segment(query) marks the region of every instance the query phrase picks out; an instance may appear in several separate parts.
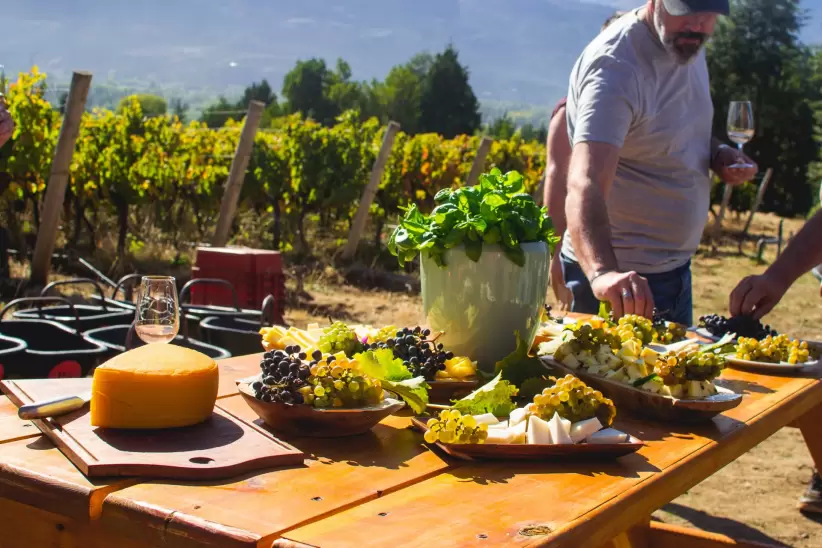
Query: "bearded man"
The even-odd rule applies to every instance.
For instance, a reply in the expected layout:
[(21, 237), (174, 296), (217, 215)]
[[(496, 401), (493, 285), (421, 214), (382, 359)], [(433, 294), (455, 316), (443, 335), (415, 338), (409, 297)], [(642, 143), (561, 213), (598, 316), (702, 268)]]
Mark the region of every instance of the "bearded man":
[(704, 46), (714, 30), (718, 15), (729, 15), (729, 0), (648, 0), (647, 4), (620, 18), (595, 38), (582, 53), (571, 74), (567, 104), (567, 121), (573, 150), (568, 173), (567, 224), (561, 255), (565, 283), (573, 295), (572, 311), (596, 314), (600, 301), (609, 301), (616, 318), (628, 313), (651, 317), (654, 307), (672, 321), (692, 326), (691, 258), (698, 247), (710, 202), (709, 168), (728, 184), (739, 185), (755, 176), (757, 167), (746, 155), (711, 137), (713, 111)]

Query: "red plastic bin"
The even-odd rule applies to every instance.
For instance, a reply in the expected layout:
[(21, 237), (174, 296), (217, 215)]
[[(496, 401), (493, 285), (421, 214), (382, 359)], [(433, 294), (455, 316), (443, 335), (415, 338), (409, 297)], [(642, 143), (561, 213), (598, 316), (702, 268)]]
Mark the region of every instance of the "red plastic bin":
[[(192, 279), (203, 278), (215, 278), (227, 280), (233, 285), (237, 293), (240, 308), (260, 309), (263, 299), (270, 294), (275, 298), (277, 312), (281, 317), (284, 312), (285, 283), (282, 267), (282, 258), (280, 253), (275, 251), (241, 247), (225, 247), (221, 248), (197, 247), (195, 265), (192, 269)], [(211, 285), (199, 285), (191, 288), (191, 304), (233, 306), (232, 294), (227, 288)]]

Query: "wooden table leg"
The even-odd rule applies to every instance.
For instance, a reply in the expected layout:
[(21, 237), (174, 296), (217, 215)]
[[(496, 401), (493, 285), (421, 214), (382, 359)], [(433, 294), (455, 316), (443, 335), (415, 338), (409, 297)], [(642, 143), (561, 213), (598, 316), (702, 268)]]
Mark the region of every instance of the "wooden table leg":
[(756, 542), (738, 541), (724, 535), (707, 532), (687, 527), (683, 527), (657, 522), (651, 522), (648, 532), (648, 546), (655, 548), (726, 548), (730, 547), (739, 548), (776, 548), (776, 545)]
[(655, 545), (649, 543), (649, 532), (650, 516), (647, 521), (643, 521), (622, 533), (600, 548), (651, 548)]
[(817, 470), (819, 470), (822, 463), (822, 404), (815, 407), (799, 418), (797, 422)]

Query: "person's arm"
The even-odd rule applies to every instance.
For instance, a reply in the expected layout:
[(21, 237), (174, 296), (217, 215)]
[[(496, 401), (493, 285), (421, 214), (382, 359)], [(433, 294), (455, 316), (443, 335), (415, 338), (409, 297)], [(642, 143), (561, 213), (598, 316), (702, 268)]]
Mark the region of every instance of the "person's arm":
[(607, 300), (611, 306), (616, 319), (627, 313), (652, 317), (654, 304), (653, 298), (648, 281), (635, 272), (619, 273), (617, 260), (612, 247), (610, 224), (606, 203), (606, 198), (614, 178), (619, 157), (619, 148), (611, 144), (594, 142), (583, 142), (574, 146), (568, 180), (568, 196), (566, 202), (566, 212), (569, 232), (576, 255), (581, 267), (591, 282), (592, 291), (599, 300)]
[(732, 315), (751, 315), (758, 320), (772, 310), (792, 284), (801, 276), (822, 262), (822, 211), (819, 211), (808, 221), (790, 243), (782, 255), (761, 275), (748, 277), (742, 280), (730, 295), (730, 311)]
[(560, 238), (551, 261), (549, 273), (552, 290), (561, 310), (569, 310), (574, 297), (565, 285), (560, 258), (562, 242), (566, 228), (565, 209), (565, 203), (567, 192), (567, 181), (568, 167), (571, 155), (571, 149), (567, 131), (566, 110), (563, 105), (556, 113), (549, 123), (546, 151), (547, 152), (544, 197), (543, 203), (547, 206), (554, 228), (555, 232)]
[(606, 198), (616, 173), (620, 150), (629, 131), (641, 109), (638, 80), (632, 68), (612, 57), (604, 56), (594, 60), (572, 83), (569, 97), (576, 96), (574, 119), (569, 118), (569, 126), (573, 129), (571, 161), (568, 174), (568, 194), (566, 200), (566, 220), (574, 251), (583, 270), (590, 281), (593, 294), (601, 301), (609, 301), (616, 319), (625, 314), (638, 314), (651, 317), (653, 310), (653, 298), (647, 281), (635, 272), (619, 272), (617, 260), (612, 246), (610, 226)]
[(567, 182), (568, 168), (571, 156), (571, 147), (568, 137), (565, 107), (562, 107), (552, 119), (549, 124), (546, 148), (547, 156), (544, 195), (544, 203), (547, 207), (556, 233), (562, 235), (566, 230), (565, 203), (567, 192)]
[(3, 103), (0, 101), (0, 147), (2, 147), (13, 135), (15, 128), (14, 122), (10, 114)]

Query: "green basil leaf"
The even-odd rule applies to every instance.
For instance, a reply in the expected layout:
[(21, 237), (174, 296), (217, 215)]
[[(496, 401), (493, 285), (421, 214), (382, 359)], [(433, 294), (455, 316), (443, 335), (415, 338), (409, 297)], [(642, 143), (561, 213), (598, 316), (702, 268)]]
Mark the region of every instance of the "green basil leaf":
[(466, 239), (464, 243), (465, 251), (466, 255), (473, 261), (478, 262), (482, 252), (482, 240), (479, 239), (475, 240), (470, 239)]

